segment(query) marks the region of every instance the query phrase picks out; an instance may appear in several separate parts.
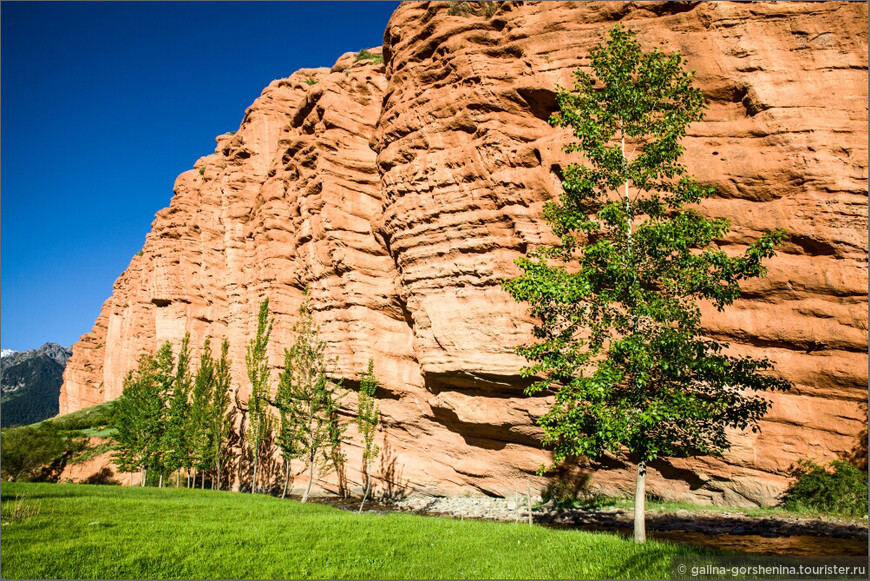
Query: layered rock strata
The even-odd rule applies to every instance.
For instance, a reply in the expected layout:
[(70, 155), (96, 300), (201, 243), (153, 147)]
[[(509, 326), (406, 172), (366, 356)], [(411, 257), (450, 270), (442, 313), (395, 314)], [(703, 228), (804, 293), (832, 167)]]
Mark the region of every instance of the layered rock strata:
[[(515, 257), (552, 236), (541, 216), (543, 203), (559, 194), (559, 171), (572, 159), (560, 150), (569, 136), (546, 123), (555, 106), (555, 86), (570, 86), (572, 70), (588, 65), (588, 52), (617, 20), (636, 31), (643, 47), (682, 52), (711, 104), (705, 121), (692, 125), (684, 142), (689, 170), (719, 193), (702, 209), (711, 216), (731, 218), (733, 230), (723, 245), (738, 253), (767, 229), (787, 228), (793, 237), (769, 263), (769, 277), (746, 285), (742, 298), (723, 313), (704, 307), (708, 335), (731, 343), (733, 353), (769, 357), (795, 390), (768, 396), (774, 402), (760, 434), (734, 433), (732, 449), (723, 457), (657, 462), (648, 480), (651, 491), (662, 497), (735, 504), (772, 503), (788, 483), (787, 469), (800, 458), (866, 457), (867, 401), (867, 5), (860, 3), (500, 3), (495, 15), (452, 14), (447, 2), (407, 2), (395, 11), (384, 34), (383, 65), (346, 54), (330, 69), (305, 69), (270, 84), (246, 112), (238, 133), (218, 137), (216, 150), (178, 178), (170, 207), (158, 213), (142, 252), (119, 278), (92, 331), (74, 346), (61, 395), (61, 414), (119, 396), (123, 377), (140, 353), (189, 333), (198, 346), (206, 335), (229, 338), (241, 401), (249, 389), (244, 372), (244, 344), (253, 335), (258, 303), (268, 295), (276, 321), (269, 357), (277, 373), (306, 284), (337, 372), (351, 389), (371, 356), (382, 384), (383, 454), (376, 475), (383, 490), (511, 495), (531, 481), (540, 489), (552, 479), (533, 474), (550, 456), (539, 447), (535, 418), (546, 409), (547, 399), (526, 397), (515, 347), (530, 340), (531, 318), (499, 288), (501, 278), (516, 274)], [(632, 468), (619, 458), (592, 464), (594, 486), (614, 494), (633, 487)], [(349, 479), (358, 482), (359, 450), (349, 441)], [(344, 411), (356, 409), (352, 388)]]

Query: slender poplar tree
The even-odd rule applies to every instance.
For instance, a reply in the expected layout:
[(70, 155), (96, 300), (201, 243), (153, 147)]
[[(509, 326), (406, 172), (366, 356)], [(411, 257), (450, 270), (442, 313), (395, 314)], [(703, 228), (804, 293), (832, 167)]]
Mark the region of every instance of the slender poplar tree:
[(172, 441), (167, 435), (169, 420), (169, 414), (168, 405), (175, 390), (175, 360), (171, 344), (166, 340), (158, 350), (154, 362), (154, 391), (148, 398), (149, 408), (147, 416), (149, 424), (148, 428), (149, 432), (153, 437), (149, 438), (147, 449), (148, 468), (156, 470), (158, 477), (158, 486), (162, 487), (167, 468), (172, 462)]
[(338, 386), (328, 378), (328, 370), (334, 362), (326, 359), (325, 354), (326, 343), (319, 338), (319, 328), (314, 322), (310, 304), (310, 294), (307, 287), (299, 311), (299, 317), (293, 328), (295, 339), (294, 344), (285, 351), (285, 366), (281, 376), (282, 406), (287, 419), (286, 424), (296, 442), (299, 455), (305, 459), (309, 477), (301, 502), (306, 502), (309, 496), (315, 473), (323, 474), (336, 467), (336, 462), (341, 452), (334, 449), (340, 445), (345, 428), (339, 420), (338, 413), (341, 398), (338, 393)]
[(231, 375), (231, 362), (228, 357), (229, 341), (225, 339), (221, 346), (221, 355), (215, 366), (214, 375), (214, 387), (209, 412), (210, 427), (208, 441), (211, 447), (210, 452), (210, 459), (215, 469), (217, 481), (217, 488), (221, 489), (222, 463), (224, 455), (224, 450), (230, 427), (229, 409), (230, 401)]
[(374, 360), (369, 358), (367, 370), (361, 375), (359, 397), (358, 401), (357, 422), (358, 430), (363, 439), (363, 465), (364, 491), (359, 510), (360, 513), (371, 490), (371, 465), (380, 453), (378, 445), (373, 440), (380, 422), (380, 413), (375, 394), (379, 383), (374, 373)]
[(137, 369), (130, 371), (124, 379), (122, 396), (118, 400), (112, 425), (114, 432), (112, 439), (112, 460), (118, 467), (119, 471), (131, 473), (138, 469), (141, 473), (141, 483), (144, 487), (148, 440), (153, 435), (148, 432), (149, 423), (147, 415), (149, 408), (149, 398), (155, 393), (153, 372), (154, 360), (151, 356), (141, 355)]
[(296, 417), (293, 413), (293, 401), (294, 393), (292, 389), (292, 384), (294, 373), (291, 366), (295, 363), (289, 355), (289, 351), (285, 349), (284, 369), (279, 376), (279, 381), (276, 393), (276, 404), (279, 414), (279, 430), (276, 440), (284, 461), (285, 475), (282, 498), (286, 497), (290, 481), (292, 461), (300, 457), (302, 450), (301, 434)]
[[(165, 470), (170, 474), (184, 466), (189, 474), (192, 466), (190, 444), (186, 428), (188, 423), (189, 401), (192, 384), (190, 365), (189, 332), (184, 337), (181, 344), (175, 372), (168, 397), (168, 405), (166, 427), (164, 435)], [(179, 472), (176, 477), (176, 485), (178, 485)]]
[(195, 376), (186, 431), (191, 453), (191, 464), (195, 472), (202, 473), (204, 487), (204, 476), (206, 471), (213, 467), (211, 451), (212, 447), (209, 441), (211, 434), (210, 418), (213, 393), (215, 382), (215, 366), (211, 351), (211, 340), (207, 337), (204, 342), (200, 359), (199, 367)]
[(267, 349), (273, 323), (269, 318), (268, 297), (260, 304), (256, 337), (252, 339), (247, 347), (246, 362), (248, 377), (251, 384), (251, 393), (248, 399), (248, 421), (247, 438), (251, 451), (253, 464), (252, 493), (256, 492), (259, 460), (261, 453), (261, 448), (270, 435), (272, 427), (272, 415), (269, 407), (270, 385), (270, 371), (267, 354)]
[(544, 213), (560, 243), (539, 247), (516, 261), (523, 274), (504, 285), (513, 298), (526, 302), (539, 322), (533, 331), (538, 342), (518, 350), (530, 363), (523, 375), (536, 378), (527, 393), (554, 393), (554, 404), (539, 421), (558, 462), (569, 456), (627, 453), (637, 468), (634, 533), (637, 543), (645, 540), (644, 510), (646, 466), (657, 458), (719, 454), (728, 448), (727, 428), (756, 430), (770, 403), (752, 392), (789, 388), (789, 383), (773, 375), (770, 360), (727, 355), (727, 344), (704, 337), (699, 302), (708, 300), (721, 311), (739, 297), (741, 280), (765, 275), (762, 263), (787, 236), (783, 230), (764, 233), (741, 254), (733, 257), (717, 246), (729, 230), (728, 220), (707, 218), (695, 208), (714, 192), (689, 176), (680, 161), (687, 127), (702, 118), (706, 103), (679, 53), (643, 52), (633, 33), (619, 25), (610, 29), (609, 40), (591, 51), (591, 74), (578, 69), (573, 91), (559, 90), (557, 100), (560, 110), (550, 119), (553, 124), (571, 129), (577, 141), (566, 146), (564, 151), (582, 153), (582, 162), (565, 167), (561, 199), (548, 204)]

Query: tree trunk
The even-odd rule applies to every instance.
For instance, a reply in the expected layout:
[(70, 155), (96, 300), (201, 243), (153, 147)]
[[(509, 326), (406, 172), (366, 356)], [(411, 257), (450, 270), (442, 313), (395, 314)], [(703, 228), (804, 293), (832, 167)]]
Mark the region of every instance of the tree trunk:
[(528, 515), (529, 525), (532, 526), (533, 524), (533, 512), (531, 498), (530, 485), (530, 481), (527, 477), (527, 499)]
[(308, 469), (309, 467), (309, 476), (307, 486), (301, 502), (305, 503), (306, 502), (310, 492), (313, 480), (314, 466), (314, 456), (312, 453), (309, 458)]
[(217, 484), (217, 489), (220, 490), (221, 486), (221, 470), (219, 458), (216, 462)]
[(289, 482), (290, 474), (290, 460), (285, 460), (286, 465), (285, 480), (284, 486), (281, 498), (285, 498), (287, 491)]
[(163, 480), (163, 476), (162, 472), (159, 476), (159, 488), (162, 488)]
[(143, 465), (141, 469), (141, 479), (140, 486), (143, 487), (145, 486), (146, 476), (146, 470)]
[(365, 482), (364, 495), (363, 495), (359, 510), (358, 512), (361, 513), (370, 490), (371, 478), (369, 472), (368, 466), (366, 464), (365, 471)]
[(645, 517), (645, 489), (646, 467), (645, 461), (639, 461), (637, 465), (637, 472), (636, 487), (634, 509), (634, 539), (636, 543), (644, 543), (646, 540)]
[(252, 495), (256, 489), (257, 478), (258, 460), (258, 455), (255, 450), (254, 457), (254, 467), (252, 483)]
[(201, 481), (202, 481), (201, 489), (205, 490), (205, 471), (202, 471)]
[(179, 488), (180, 486), (180, 468), (176, 473), (176, 488)]

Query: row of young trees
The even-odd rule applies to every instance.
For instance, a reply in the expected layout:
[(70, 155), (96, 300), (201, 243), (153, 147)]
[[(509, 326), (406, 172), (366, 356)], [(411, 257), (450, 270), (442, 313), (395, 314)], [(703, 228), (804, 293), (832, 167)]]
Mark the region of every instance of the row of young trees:
[(231, 379), (228, 341), (222, 342), (220, 358), (213, 360), (210, 339), (205, 339), (198, 371), (193, 376), (190, 363), (190, 337), (185, 335), (176, 361), (170, 342), (163, 343), (155, 355), (142, 355), (138, 367), (127, 375), (116, 412), (113, 460), (122, 472), (142, 471), (141, 483), (144, 487), (148, 472), (157, 474), (161, 486), (166, 475), (186, 469), (189, 487), (198, 470), (205, 477), (205, 472), (214, 471), (213, 485), (220, 487), (225, 448), (231, 427), (230, 404)]
[[(212, 486), (221, 487), (222, 470), (229, 451), (228, 438), (235, 426), (235, 412), (241, 413), (245, 420), (245, 446), (252, 465), (251, 492), (257, 492), (262, 463), (272, 457), (276, 445), (284, 463), (284, 483), (282, 497), (286, 495), (291, 476), (291, 463), (301, 458), (309, 475), (302, 501), (307, 501), (315, 477), (342, 470), (346, 459), (341, 447), (347, 426), (338, 413), (345, 391), (328, 376), (336, 360), (325, 357), (326, 343), (321, 339), (311, 311), (310, 296), (306, 288), (294, 331), (294, 342), (284, 353), (284, 370), (280, 373), (274, 395), (267, 352), (273, 326), (267, 298), (260, 304), (256, 336), (249, 341), (246, 353), (246, 368), (251, 391), (246, 403), (231, 411), (231, 379), (228, 341), (223, 341), (219, 359), (212, 359), (210, 338), (205, 340), (198, 370), (194, 376), (190, 364), (189, 334), (184, 337), (176, 362), (170, 343), (164, 343), (154, 355), (142, 355), (138, 367), (126, 377), (117, 415), (114, 460), (121, 471), (141, 471), (143, 486), (148, 473), (157, 473), (158, 485), (162, 486), (164, 476), (185, 469), (189, 487), (199, 471), (204, 487), (206, 473), (212, 473)], [(356, 423), (363, 440), (363, 498), (360, 511), (371, 489), (371, 464), (379, 452), (373, 439), (381, 418), (375, 395), (378, 384), (371, 359), (367, 371), (362, 374)]]
[[(772, 372), (771, 360), (728, 355), (727, 344), (705, 336), (699, 303), (706, 302), (722, 310), (739, 298), (741, 281), (766, 275), (764, 263), (787, 238), (786, 231), (772, 229), (739, 253), (723, 250), (730, 225), (728, 220), (708, 218), (697, 209), (714, 191), (691, 176), (680, 159), (688, 126), (702, 119), (708, 103), (679, 53), (644, 52), (632, 32), (617, 24), (591, 54), (589, 72), (577, 70), (573, 90), (559, 90), (552, 124), (569, 129), (576, 140), (563, 149), (582, 158), (564, 168), (562, 196), (546, 205), (545, 216), (559, 241), (535, 248), (516, 262), (522, 273), (503, 285), (515, 300), (527, 303), (538, 322), (533, 332), (537, 341), (518, 350), (530, 362), (523, 374), (532, 379), (528, 394), (552, 394), (554, 404), (539, 421), (546, 435), (543, 443), (553, 447), (555, 460), (626, 453), (636, 466), (635, 540), (645, 541), (644, 503), (647, 465), (664, 457), (720, 454), (730, 446), (728, 429), (757, 429), (771, 403), (756, 392), (789, 389), (790, 384)], [(258, 458), (275, 425), (272, 408), (279, 410), (277, 442), (287, 463), (303, 457), (309, 470), (308, 494), (317, 464), (337, 468), (345, 461), (338, 447), (344, 428), (338, 418), (339, 388), (327, 378), (328, 363), (311, 317), (307, 293), (295, 329), (296, 341), (285, 353), (285, 365), (273, 403), (265, 352), (271, 330), (267, 301), (261, 306), (257, 336), (250, 344), (246, 359), (252, 392), (248, 405), (248, 438), (254, 452), (255, 478)], [(202, 462), (197, 446), (179, 437), (186, 424), (179, 412), (186, 404), (186, 342), (173, 377), (171, 351), (164, 345), (154, 362), (146, 358), (135, 377), (149, 377), (145, 391), (155, 392), (150, 404), (165, 413), (165, 431), (148, 424), (142, 431), (149, 434), (128, 462), (146, 467)], [(377, 453), (372, 437), (377, 424), (377, 407), (361, 393), (359, 420), (366, 463)], [(371, 395), (376, 384), (370, 365), (361, 392)], [(365, 496), (370, 488), (369, 464), (365, 465)], [(205, 415), (215, 422), (214, 404)]]

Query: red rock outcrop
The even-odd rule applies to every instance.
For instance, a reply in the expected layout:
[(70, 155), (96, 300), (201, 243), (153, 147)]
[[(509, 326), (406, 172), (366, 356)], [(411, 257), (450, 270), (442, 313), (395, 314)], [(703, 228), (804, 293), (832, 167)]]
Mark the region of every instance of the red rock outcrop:
[[(770, 263), (768, 278), (745, 285), (743, 297), (725, 313), (704, 309), (708, 334), (731, 343), (734, 352), (770, 357), (795, 390), (769, 396), (774, 404), (759, 434), (734, 433), (734, 447), (724, 457), (657, 462), (649, 479), (651, 492), (665, 497), (733, 504), (771, 503), (787, 484), (787, 470), (797, 459), (866, 455), (867, 403), (867, 6), (863, 3), (693, 3), (679, 2), (501, 3), (494, 16), (450, 14), (448, 2), (407, 2), (398, 7), (384, 32), (384, 66), (346, 54), (330, 69), (306, 69), (270, 84), (247, 111), (238, 133), (218, 137), (216, 150), (178, 178), (170, 207), (158, 213), (142, 252), (119, 278), (92, 331), (74, 346), (61, 394), (61, 414), (119, 396), (123, 377), (141, 353), (189, 332), (198, 346), (206, 335), (229, 338), (240, 392), (245, 394), (244, 347), (253, 330), (258, 303), (268, 295), (276, 320), (269, 358), (278, 371), (305, 284), (311, 288), (314, 308), (339, 374), (351, 388), (371, 356), (383, 385), (384, 449), (379, 475), (390, 486), (447, 494), (473, 490), (495, 495), (512, 494), (549, 456), (536, 445), (535, 417), (547, 407), (545, 399), (525, 397), (514, 347), (529, 340), (532, 321), (499, 287), (500, 280), (517, 272), (512, 259), (552, 235), (541, 217), (543, 202), (559, 194), (559, 170), (570, 160), (560, 149), (569, 136), (545, 121), (555, 109), (555, 86), (570, 86), (573, 69), (587, 65), (589, 51), (616, 20), (635, 30), (646, 49), (681, 50), (711, 104), (705, 120), (692, 126), (684, 142), (689, 170), (720, 193), (703, 211), (732, 219), (733, 231), (725, 243), (737, 252), (767, 229), (787, 228), (792, 239)], [(592, 483), (610, 493), (634, 486), (630, 467), (615, 459), (596, 466)], [(350, 441), (350, 481), (356, 482), (359, 452)], [(349, 413), (356, 405), (352, 393), (345, 403)]]

